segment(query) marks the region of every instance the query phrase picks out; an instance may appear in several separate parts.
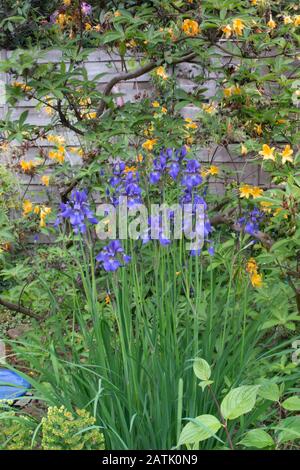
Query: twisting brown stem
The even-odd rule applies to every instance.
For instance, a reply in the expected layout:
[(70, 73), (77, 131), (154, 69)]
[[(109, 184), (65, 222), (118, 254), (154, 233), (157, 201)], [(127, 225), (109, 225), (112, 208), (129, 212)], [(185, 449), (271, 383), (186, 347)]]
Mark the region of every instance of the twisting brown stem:
[(37, 320), (42, 320), (42, 318), (37, 315), (29, 309), (24, 307), (23, 306), (14, 304), (10, 302), (3, 300), (5, 299), (0, 298), (0, 304), (9, 310), (20, 313), (24, 315), (28, 316)]
[[(112, 78), (107, 84), (104, 89), (103, 93), (105, 97), (109, 96), (112, 90), (115, 85), (122, 81), (126, 81), (134, 79), (139, 77), (153, 70), (165, 62), (162, 59), (158, 61), (152, 61), (145, 65), (131, 72), (123, 72)], [(174, 65), (191, 60), (197, 56), (194, 52), (191, 52), (180, 58), (174, 60), (170, 65)], [(106, 103), (104, 99), (102, 99), (97, 110), (97, 117), (101, 116), (106, 107)]]
[(218, 412), (226, 434), (228, 442), (229, 445), (231, 450), (234, 450), (234, 447), (232, 441), (227, 425), (227, 423), (222, 414), (220, 406), (218, 401), (213, 391), (211, 386), (209, 384), (208, 388), (215, 404), (218, 410)]

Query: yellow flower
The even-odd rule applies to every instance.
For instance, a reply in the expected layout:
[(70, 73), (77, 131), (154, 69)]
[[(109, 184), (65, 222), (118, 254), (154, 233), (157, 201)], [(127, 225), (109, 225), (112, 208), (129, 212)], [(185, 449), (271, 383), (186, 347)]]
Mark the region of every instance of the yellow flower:
[[(273, 213), (273, 217), (275, 217), (279, 215), (283, 210), (283, 208), (281, 207), (279, 207), (275, 209)], [(288, 213), (285, 212), (283, 215), (284, 220), (285, 219), (288, 219)]]
[(204, 177), (208, 176), (209, 175), (218, 175), (219, 173), (219, 168), (216, 166), (212, 165), (210, 168), (206, 169), (202, 169), (201, 172), (201, 176)]
[(63, 147), (63, 151), (49, 151), (49, 155), (48, 155), (50, 159), (56, 160), (60, 163), (63, 163), (65, 159), (65, 150)]
[(66, 6), (67, 7), (71, 5), (71, 0), (64, 0), (63, 2), (65, 7)]
[(38, 215), (40, 212), (40, 208), (37, 204), (37, 206), (35, 206), (33, 210), (34, 214)]
[(168, 113), (167, 112), (167, 108), (163, 106), (162, 105), (161, 112), (164, 114)]
[(267, 24), (270, 29), (275, 29), (277, 25), (276, 22), (271, 18), (273, 17), (271, 17)]
[(24, 173), (32, 173), (36, 165), (36, 163), (35, 163), (31, 160), (27, 162), (23, 160), (21, 160), (20, 163), (20, 165)]
[(145, 150), (151, 151), (152, 150), (154, 145), (156, 144), (157, 140), (158, 139), (149, 139), (143, 143), (142, 146)]
[(273, 204), (271, 202), (265, 201), (261, 201), (260, 203), (260, 207), (263, 212), (267, 213), (271, 213), (271, 208)]
[(51, 208), (49, 207), (43, 206), (40, 211), (40, 227), (42, 228), (46, 226), (46, 222), (45, 220), (47, 216), (51, 213)]
[(99, 32), (101, 31), (101, 26), (99, 23), (97, 26), (96, 24), (93, 28), (94, 31)]
[(66, 17), (68, 16), (62, 13), (60, 13), (57, 17), (55, 21), (59, 26), (63, 28), (67, 22), (68, 17)]
[(54, 109), (52, 107), (48, 106), (47, 105), (44, 109), (47, 115), (48, 114), (50, 116), (52, 116), (54, 113)]
[(261, 274), (257, 273), (253, 273), (250, 278), (252, 286), (258, 288), (262, 287), (263, 283)]
[(168, 78), (168, 76), (166, 72), (164, 67), (162, 66), (158, 66), (160, 67), (157, 67), (155, 71), (156, 75), (160, 77), (164, 80), (167, 80)]
[(256, 261), (254, 258), (251, 258), (247, 261), (246, 266), (246, 271), (251, 274), (257, 272), (258, 268)]
[(233, 94), (240, 95), (242, 91), (239, 85), (235, 85), (233, 88)]
[(228, 88), (224, 88), (223, 91), (225, 97), (231, 97), (232, 93), (232, 88), (230, 87), (226, 87)]
[(82, 106), (89, 106), (91, 103), (91, 98), (89, 97), (85, 97), (87, 98), (82, 98), (79, 100), (79, 104)]
[(144, 130), (144, 135), (147, 136), (151, 135), (154, 131), (154, 126), (152, 123), (148, 128)]
[(249, 199), (249, 198), (252, 194), (252, 187), (250, 185), (246, 184), (244, 185), (242, 185), (239, 189), (241, 199), (242, 198), (244, 198)]
[(52, 135), (51, 134), (47, 136), (47, 138), (48, 142), (53, 143), (56, 145), (63, 145), (65, 144), (65, 140), (62, 136)]
[(212, 175), (218, 175), (219, 173), (219, 168), (216, 166), (212, 165), (208, 170), (209, 174)]
[(258, 187), (259, 186), (253, 186), (246, 184), (244, 185), (242, 185), (239, 189), (241, 199), (242, 198), (250, 199), (249, 198), (251, 195), (253, 198), (254, 199), (263, 195), (263, 189)]
[(89, 120), (94, 119), (98, 118), (97, 117), (97, 113), (95, 112), (91, 112), (86, 114), (85, 113), (84, 117)]
[(190, 136), (186, 138), (185, 141), (187, 145), (185, 146), (187, 147), (193, 144), (194, 142), (194, 138), (191, 136)]
[(186, 19), (183, 21), (182, 28), (183, 32), (188, 36), (196, 36), (199, 34), (200, 30), (200, 28), (198, 22), (194, 20)]
[(225, 34), (226, 38), (230, 38), (232, 34), (233, 31), (231, 26), (228, 24), (224, 26), (221, 29), (224, 34)]
[(216, 106), (216, 105), (213, 101), (212, 103), (204, 104), (203, 103), (202, 108), (206, 113), (211, 114), (215, 113), (217, 109)]
[(253, 186), (252, 189), (252, 193), (251, 193), (253, 197), (253, 199), (254, 199), (263, 195), (263, 189), (256, 186)]
[(250, 278), (252, 286), (255, 287), (259, 288), (262, 287), (262, 278), (261, 274), (258, 273), (258, 267), (255, 259), (253, 258), (251, 258), (247, 261), (246, 266), (246, 271), (250, 274)]
[(259, 136), (263, 134), (262, 126), (261, 124), (255, 124), (254, 127), (254, 129), (258, 136), (259, 134)]
[(187, 124), (185, 124), (185, 128), (190, 129), (196, 129), (198, 128), (197, 124), (193, 122), (191, 118), (186, 118), (185, 121)]
[(56, 160), (60, 163), (62, 164), (64, 162), (65, 158), (65, 157), (64, 153), (62, 153), (58, 152), (56, 156)]
[(277, 216), (283, 209), (280, 207), (279, 207), (275, 209), (273, 213), (273, 216)]
[(107, 294), (105, 298), (105, 301), (106, 305), (110, 304), (111, 300), (109, 295)]
[(153, 103), (152, 101), (152, 107), (156, 108), (160, 107), (160, 103), (158, 101), (154, 101)]
[(118, 10), (117, 9), (114, 13), (115, 18), (116, 17), (120, 17), (121, 16), (121, 12)]
[(33, 208), (33, 206), (32, 202), (28, 200), (24, 200), (23, 205), (23, 215), (25, 216), (32, 212)]
[(238, 18), (233, 20), (232, 27), (233, 30), (237, 36), (241, 36), (243, 33), (243, 29), (244, 31), (245, 26), (244, 22), (240, 19), (239, 20)]
[(295, 27), (300, 26), (300, 15), (296, 15), (294, 18), (294, 25), (297, 26)]
[(284, 24), (287, 25), (293, 23), (293, 19), (289, 16), (285, 16), (284, 19)]
[(124, 173), (128, 173), (130, 172), (135, 173), (136, 171), (136, 167), (134, 166), (126, 166), (124, 170)]
[(241, 144), (241, 155), (243, 156), (247, 155), (248, 151), (247, 147), (243, 144)]
[(132, 48), (137, 46), (137, 42), (133, 39), (129, 39), (131, 40), (127, 42), (126, 45), (126, 46), (130, 48), (130, 47)]
[(25, 92), (28, 92), (32, 90), (32, 87), (21, 82), (15, 81), (11, 84), (13, 87), (20, 88)]
[(270, 148), (269, 145), (265, 144), (264, 144), (261, 151), (260, 150), (259, 154), (264, 157), (262, 158), (265, 160), (270, 160), (275, 161), (275, 154), (274, 156), (275, 147)]
[(90, 31), (92, 29), (92, 25), (90, 23), (86, 23), (85, 25), (85, 29), (86, 31)]
[(44, 175), (41, 177), (41, 181), (43, 185), (48, 186), (49, 186), (50, 177), (46, 175)]
[(48, 155), (50, 159), (56, 159), (57, 152), (53, 150), (50, 150)]
[(282, 164), (285, 164), (287, 162), (293, 163), (293, 150), (290, 145), (286, 145), (284, 149), (281, 154), (282, 160)]

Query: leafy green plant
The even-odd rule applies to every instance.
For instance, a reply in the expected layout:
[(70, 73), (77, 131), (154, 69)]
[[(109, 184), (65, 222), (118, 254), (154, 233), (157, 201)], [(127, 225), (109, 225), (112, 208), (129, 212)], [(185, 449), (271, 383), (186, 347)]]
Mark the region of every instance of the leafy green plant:
[[(0, 304), (31, 319), (31, 328), (17, 342), (10, 342), (16, 356), (29, 371), (34, 392), (51, 410), (44, 420), (46, 447), (81, 448), (102, 445), (88, 430), (89, 423), (104, 434), (106, 449), (168, 449), (179, 443), (204, 449), (235, 448), (290, 448), (297, 444), (300, 420), (292, 413), (298, 409), (299, 371), (292, 357), (293, 343), (299, 336), (300, 289), (299, 238), (299, 82), (299, 19), (297, 2), (283, 1), (180, 1), (56, 1), (52, 2), (2, 0), (0, 7), (0, 43), (11, 50), (0, 64), (0, 72), (7, 75), (6, 95), (8, 112), (0, 121), (0, 152), (12, 156), (8, 168), (0, 165)], [(104, 270), (102, 261), (95, 258), (104, 247), (92, 228), (78, 223), (73, 197), (88, 196), (83, 205), (90, 215), (99, 201), (110, 201), (114, 197), (115, 167), (121, 159), (125, 175), (139, 179), (138, 194), (149, 208), (152, 202), (175, 203), (191, 193), (188, 189), (194, 181), (204, 206), (210, 233), (200, 256), (190, 256), (183, 241), (173, 244), (127, 240), (122, 249), (132, 260), (122, 267), (105, 252), (103, 256), (116, 271)], [(26, 106), (32, 107), (48, 120), (32, 122)], [(30, 189), (32, 181), (43, 186), (38, 196)], [(11, 169), (27, 182), (20, 186), (11, 175)], [(58, 214), (61, 232), (52, 226)], [(179, 150), (185, 164), (178, 170)], [(181, 433), (183, 416), (190, 421)], [(149, 83), (149, 93), (144, 93), (145, 82)], [(186, 170), (189, 161), (196, 171)], [(80, 418), (74, 409), (85, 410)]]
[(104, 442), (102, 434), (95, 425), (95, 418), (91, 417), (87, 411), (77, 409), (75, 414), (68, 411), (63, 406), (59, 408), (55, 407), (50, 407), (47, 412), (47, 416), (42, 419), (42, 441), (41, 443), (43, 450), (104, 450)]
[[(207, 387), (214, 402), (218, 415), (201, 415), (196, 418), (188, 418), (188, 423), (182, 429), (177, 446), (185, 445), (189, 448), (195, 449), (199, 448), (199, 443), (208, 439), (213, 438), (220, 443), (219, 448), (227, 447), (233, 450), (240, 446), (257, 449), (272, 449), (288, 442), (290, 444), (300, 438), (299, 429), (299, 416), (294, 416), (284, 419), (279, 419), (277, 424), (253, 429), (246, 431), (244, 426), (250, 426), (259, 422), (261, 413), (265, 414), (265, 409), (261, 406), (260, 399), (276, 402), (285, 410), (296, 411), (300, 409), (300, 402), (299, 397), (293, 396), (280, 403), (280, 390), (276, 383), (266, 382), (261, 385), (242, 385), (232, 389), (219, 401), (214, 392), (214, 381), (210, 380), (211, 374), (211, 369), (208, 363), (202, 358), (196, 358), (193, 362), (193, 367), (196, 377), (201, 380), (199, 384), (203, 392)], [(220, 429), (224, 430), (226, 441), (222, 440), (217, 434)], [(246, 424), (242, 416), (251, 413), (252, 415)], [(275, 431), (275, 438), (270, 434), (269, 430)], [(241, 434), (243, 439), (238, 440)]]
[(10, 411), (0, 410), (0, 449), (5, 450), (27, 450), (31, 449), (31, 443), (36, 425), (33, 420), (29, 416), (21, 415), (17, 415), (14, 411)]

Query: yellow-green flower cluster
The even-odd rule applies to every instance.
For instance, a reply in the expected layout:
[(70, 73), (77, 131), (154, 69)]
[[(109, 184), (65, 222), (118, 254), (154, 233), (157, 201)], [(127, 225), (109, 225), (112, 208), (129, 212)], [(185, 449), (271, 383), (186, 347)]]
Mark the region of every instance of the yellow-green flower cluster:
[[(96, 419), (90, 415), (88, 411), (77, 409), (73, 413), (69, 411), (63, 406), (59, 407), (49, 407), (48, 409), (47, 416), (42, 419), (42, 446), (43, 450), (104, 450), (104, 438), (102, 433), (97, 428), (91, 429), (95, 425)], [(83, 430), (88, 429), (87, 432)]]
[(0, 450), (29, 450), (31, 447), (31, 443), (33, 435), (34, 425), (33, 421), (29, 417), (25, 416), (18, 416), (12, 411), (5, 411), (1, 413), (0, 426)]

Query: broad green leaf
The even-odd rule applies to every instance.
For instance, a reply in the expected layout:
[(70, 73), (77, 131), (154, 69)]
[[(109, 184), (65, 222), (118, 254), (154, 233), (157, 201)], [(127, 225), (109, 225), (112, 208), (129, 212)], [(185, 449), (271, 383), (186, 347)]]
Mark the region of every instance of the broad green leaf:
[(287, 399), (282, 403), (282, 407), (287, 410), (292, 411), (300, 411), (300, 397), (296, 396), (294, 396)]
[(221, 412), (223, 416), (226, 420), (230, 420), (235, 419), (251, 411), (254, 407), (259, 386), (241, 386), (231, 390), (224, 398), (221, 404)]
[(202, 391), (204, 391), (206, 387), (212, 384), (214, 382), (210, 380), (203, 380), (205, 381), (201, 381), (199, 384), (200, 388), (201, 386)]
[(200, 380), (205, 381), (209, 380), (209, 379), (211, 375), (211, 369), (209, 365), (204, 359), (200, 358), (196, 358), (193, 363), (193, 369), (195, 374)]
[(115, 41), (121, 39), (121, 37), (124, 37), (124, 34), (119, 31), (111, 31), (113, 32), (109, 32), (104, 35), (102, 40), (103, 44), (104, 44)]
[(194, 444), (207, 439), (214, 435), (222, 426), (219, 420), (215, 416), (211, 415), (200, 415), (191, 422), (188, 423), (182, 430), (178, 442), (178, 446), (185, 444)]
[(267, 432), (262, 429), (255, 429), (246, 433), (245, 437), (237, 444), (240, 444), (246, 447), (253, 447), (259, 449), (263, 449), (267, 447), (274, 447), (274, 442), (272, 438)]
[(300, 416), (294, 416), (285, 419), (280, 422), (279, 425), (275, 427), (275, 430), (278, 431), (278, 442), (281, 444), (289, 441), (293, 441), (299, 439), (300, 439)]
[(267, 381), (262, 384), (259, 389), (258, 394), (261, 397), (268, 400), (276, 402), (279, 401), (280, 396), (280, 392), (279, 388), (277, 384), (270, 381)]

